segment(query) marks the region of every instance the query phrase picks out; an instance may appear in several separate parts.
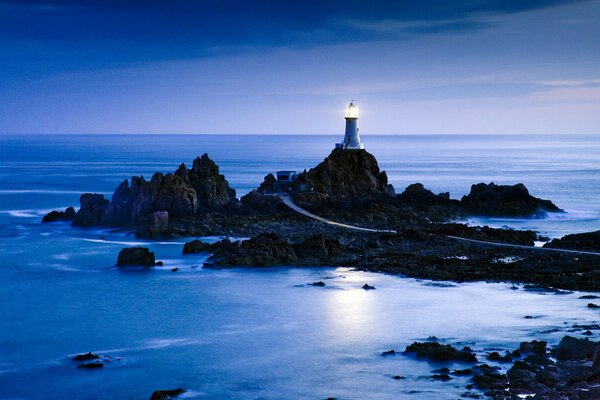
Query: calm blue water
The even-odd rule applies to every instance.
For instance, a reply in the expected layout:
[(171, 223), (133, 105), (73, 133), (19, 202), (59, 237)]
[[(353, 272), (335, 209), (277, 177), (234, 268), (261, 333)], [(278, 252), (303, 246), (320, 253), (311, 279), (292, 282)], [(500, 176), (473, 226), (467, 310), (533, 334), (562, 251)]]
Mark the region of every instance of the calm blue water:
[[(358, 398), (456, 399), (463, 391), (464, 377), (447, 383), (419, 379), (440, 366), (402, 356), (384, 358), (379, 355), (383, 350), (400, 349), (417, 339), (435, 335), (451, 342), (475, 340), (478, 351), (487, 347), (514, 348), (519, 341), (538, 336), (556, 342), (561, 333), (540, 335), (536, 332), (570, 323), (597, 322), (598, 313), (576, 297), (582, 294), (552, 295), (510, 290), (509, 285), (477, 283), (440, 287), (425, 281), (327, 268), (317, 269), (245, 270), (211, 271), (202, 269), (203, 256), (181, 256), (182, 241), (142, 243), (127, 235), (95, 230), (72, 229), (66, 224), (39, 224), (45, 211), (77, 204), (81, 191), (110, 193), (121, 180), (135, 174), (151, 175), (155, 170), (173, 171), (181, 161), (188, 162), (207, 151), (241, 195), (259, 184), (266, 173), (280, 169), (303, 169), (314, 165), (325, 157), (338, 137), (258, 136), (52, 136), (0, 137), (0, 399), (62, 399), (147, 398), (157, 388), (187, 387), (187, 397), (203, 399)], [(449, 191), (454, 198), (465, 194), (474, 182), (525, 183), (534, 195), (551, 199), (570, 213), (545, 220), (493, 220), (486, 223), (532, 228), (555, 236), (600, 228), (600, 137), (518, 136), (364, 137), (365, 142), (398, 191), (409, 183), (421, 182), (436, 192)], [(166, 266), (149, 272), (123, 272), (113, 267), (120, 248), (140, 243), (151, 247)], [(103, 370), (86, 371), (75, 368), (69, 357), (89, 350), (111, 358)], [(326, 288), (302, 286), (325, 278)], [(367, 281), (378, 289), (367, 293), (359, 288)], [(390, 377), (398, 374), (408, 377), (398, 382)], [(169, 271), (174, 265), (181, 269), (177, 274)], [(538, 319), (524, 319), (524, 315), (537, 315)]]

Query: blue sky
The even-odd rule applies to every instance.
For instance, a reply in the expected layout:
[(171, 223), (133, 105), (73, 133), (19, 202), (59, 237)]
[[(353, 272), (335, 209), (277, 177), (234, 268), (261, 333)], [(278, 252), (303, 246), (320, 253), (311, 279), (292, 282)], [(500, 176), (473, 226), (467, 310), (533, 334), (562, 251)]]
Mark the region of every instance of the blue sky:
[(343, 130), (343, 107), (354, 98), (361, 104), (361, 132), (369, 134), (531, 133), (600, 134), (600, 1), (497, 1), (493, 0), (345, 1), (147, 1), (0, 0), (0, 133), (240, 133), (337, 134)]

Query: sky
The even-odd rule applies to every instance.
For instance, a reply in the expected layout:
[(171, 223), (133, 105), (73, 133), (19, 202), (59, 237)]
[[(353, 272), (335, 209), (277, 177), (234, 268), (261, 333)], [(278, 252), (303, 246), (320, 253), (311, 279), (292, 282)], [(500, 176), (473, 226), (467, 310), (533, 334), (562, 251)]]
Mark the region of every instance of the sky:
[(487, 0), (305, 1), (99, 0), (0, 0), (0, 134), (60, 133), (343, 134), (345, 104), (357, 100), (362, 114), (359, 123), (362, 134), (600, 134), (600, 0)]

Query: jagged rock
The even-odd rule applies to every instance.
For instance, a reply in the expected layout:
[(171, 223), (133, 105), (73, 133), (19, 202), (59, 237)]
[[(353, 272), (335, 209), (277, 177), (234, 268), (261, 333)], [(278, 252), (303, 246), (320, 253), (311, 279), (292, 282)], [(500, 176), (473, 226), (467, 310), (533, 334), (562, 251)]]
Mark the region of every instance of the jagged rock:
[(546, 212), (561, 212), (563, 211), (550, 201), (537, 198), (530, 195), (527, 188), (521, 183), (514, 185), (497, 185), (493, 183), (488, 184), (482, 183), (472, 185), (470, 193), (461, 199), (461, 205), (474, 214), (486, 216), (499, 217), (527, 217), (544, 216)]
[(45, 223), (61, 221), (70, 221), (74, 219), (76, 215), (76, 211), (73, 207), (69, 207), (62, 211), (57, 211), (55, 210), (50, 212), (43, 217), (42, 222)]
[(598, 346), (600, 346), (600, 342), (591, 341), (587, 338), (581, 339), (569, 336), (564, 336), (559, 343), (550, 353), (560, 361), (572, 360), (574, 361), (587, 359), (592, 360)]
[(150, 232), (154, 235), (160, 235), (165, 234), (168, 230), (169, 213), (165, 211), (157, 211), (151, 215), (150, 220), (151, 221), (150, 226)]
[(381, 194), (386, 195), (394, 195), (393, 188), (389, 185), (386, 173), (380, 170), (376, 158), (365, 150), (354, 150), (334, 149), (328, 157), (318, 165), (307, 172), (300, 174), (297, 180), (298, 184), (302, 183), (320, 194), (336, 197), (355, 197)]
[(380, 355), (384, 356), (395, 355), (396, 353), (396, 351), (392, 349), (392, 350), (385, 351)]
[(141, 266), (150, 267), (156, 265), (155, 254), (148, 249), (143, 247), (133, 247), (122, 249), (119, 253), (117, 262), (117, 266)]
[(588, 251), (600, 251), (600, 231), (596, 231), (592, 232), (589, 232), (577, 234), (570, 234), (565, 236), (560, 239), (555, 239), (550, 242), (545, 244), (543, 247), (568, 249)]
[(74, 226), (85, 227), (98, 226), (103, 224), (103, 216), (109, 205), (109, 201), (101, 194), (86, 193), (80, 196), (80, 208), (74, 218), (72, 224)]
[[(130, 188), (128, 180), (125, 179), (118, 185), (113, 194), (109, 205), (103, 217), (104, 221), (104, 224), (117, 226), (122, 225), (127, 225), (131, 224), (133, 203), (139, 189), (139, 185), (135, 187), (136, 192), (134, 195), (134, 188)], [(132, 178), (133, 183), (134, 178)]]
[(461, 350), (458, 350), (450, 345), (444, 345), (434, 342), (414, 342), (414, 343), (406, 347), (405, 353), (415, 353), (417, 357), (426, 358), (435, 361), (450, 361), (452, 360), (470, 362), (476, 362), (477, 360), (475, 355), (469, 347), (465, 347)]
[(322, 281), (316, 281), (311, 284), (311, 286), (321, 287), (325, 287), (325, 283)]
[(275, 176), (271, 173), (269, 173), (269, 174), (265, 176), (263, 181), (259, 186), (257, 190), (261, 193), (266, 193), (275, 191), (275, 186), (276, 180)]
[(362, 289), (367, 290), (374, 290), (375, 288), (375, 287), (370, 285), (366, 283), (362, 286)]
[(200, 157), (196, 158), (193, 162), (192, 168), (184, 172), (182, 166), (177, 170), (176, 174), (182, 177), (183, 181), (190, 184), (196, 191), (200, 207), (207, 209), (218, 209), (237, 201), (235, 190), (229, 187), (229, 183), (219, 172), (219, 168), (215, 162), (208, 157), (206, 153)]
[(186, 392), (186, 390), (182, 388), (176, 388), (178, 389), (162, 390), (157, 390), (153, 392), (150, 398), (150, 400), (167, 400), (178, 396)]
[(212, 245), (208, 243), (200, 241), (201, 240), (193, 240), (193, 241), (185, 243), (183, 249), (183, 253), (185, 254), (189, 254), (201, 252), (210, 252), (212, 249)]
[(132, 178), (134, 188), (133, 192), (136, 196), (133, 203), (132, 210), (132, 221), (133, 225), (146, 224), (150, 222), (150, 216), (158, 211), (167, 211), (170, 218), (175, 219), (193, 220), (195, 215), (198, 210), (198, 204), (196, 198), (196, 191), (185, 183), (179, 176), (171, 174), (164, 174), (156, 172), (148, 183), (143, 177), (137, 178)]

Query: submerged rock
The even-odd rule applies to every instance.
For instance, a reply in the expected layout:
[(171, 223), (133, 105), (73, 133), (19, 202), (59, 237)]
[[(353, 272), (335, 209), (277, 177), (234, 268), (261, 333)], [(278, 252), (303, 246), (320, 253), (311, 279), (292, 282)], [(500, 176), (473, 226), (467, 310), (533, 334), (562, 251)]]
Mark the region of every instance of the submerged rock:
[(77, 368), (82, 369), (98, 369), (103, 368), (104, 364), (100, 362), (92, 362), (90, 363), (79, 364), (77, 367)]
[(176, 388), (178, 389), (162, 390), (157, 390), (153, 392), (150, 398), (150, 400), (167, 400), (178, 396), (186, 392), (186, 390), (182, 388)]
[(69, 207), (62, 211), (57, 211), (55, 210), (50, 212), (43, 217), (42, 222), (45, 223), (61, 221), (70, 221), (75, 218), (76, 212), (73, 207)]
[(521, 183), (514, 185), (497, 185), (493, 183), (488, 184), (482, 183), (472, 185), (470, 193), (461, 199), (461, 205), (474, 214), (485, 216), (498, 217), (530, 217), (543, 216), (548, 212), (561, 212), (563, 211), (550, 201), (534, 197), (530, 195), (528, 189)]
[(367, 290), (374, 290), (375, 288), (375, 287), (370, 285), (366, 283), (362, 286), (362, 289)]
[(148, 248), (140, 247), (123, 248), (119, 253), (117, 262), (117, 266), (142, 266), (149, 267), (157, 265), (154, 252), (151, 252)]

